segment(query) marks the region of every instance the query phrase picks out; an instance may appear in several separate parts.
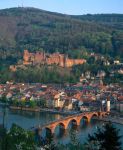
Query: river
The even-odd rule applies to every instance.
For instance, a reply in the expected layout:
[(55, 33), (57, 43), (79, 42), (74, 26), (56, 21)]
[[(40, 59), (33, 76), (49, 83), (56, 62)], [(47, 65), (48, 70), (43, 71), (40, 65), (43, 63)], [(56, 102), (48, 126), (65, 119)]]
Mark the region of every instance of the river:
[[(31, 112), (16, 110), (11, 110), (7, 108), (6, 107), (5, 123), (5, 127), (8, 129), (10, 129), (11, 125), (14, 123), (20, 126), (25, 129), (30, 129), (32, 127), (41, 124), (39, 125), (43, 125), (51, 121), (53, 121), (61, 118), (65, 116), (63, 115), (57, 114), (53, 114), (45, 112)], [(101, 126), (105, 123), (97, 121), (80, 128), (77, 128), (76, 132), (78, 140), (79, 140), (83, 143), (87, 140), (88, 134), (92, 134), (97, 130), (97, 126)], [(61, 137), (57, 137), (56, 135), (55, 140), (57, 142), (64, 143), (64, 144), (69, 142), (70, 140), (69, 132), (67, 130), (64, 135)], [(114, 124), (119, 130), (120, 128), (120, 135), (123, 135), (123, 125), (118, 124)], [(0, 105), (0, 124), (2, 124), (3, 120), (3, 109)], [(121, 142), (123, 143), (123, 138), (122, 136)]]

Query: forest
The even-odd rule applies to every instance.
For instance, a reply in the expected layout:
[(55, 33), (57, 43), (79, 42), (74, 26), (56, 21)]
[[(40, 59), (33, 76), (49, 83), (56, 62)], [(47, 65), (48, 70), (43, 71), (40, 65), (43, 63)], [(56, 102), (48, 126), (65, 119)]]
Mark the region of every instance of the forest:
[(51, 53), (55, 52), (66, 53), (71, 57), (75, 58), (81, 57), (84, 52), (90, 53), (91, 52), (100, 53), (104, 55), (109, 55), (113, 57), (119, 56), (119, 57), (123, 58), (123, 14), (100, 14), (94, 15), (88, 14), (86, 15), (74, 16), (62, 14), (50, 12), (34, 8), (25, 8), (20, 7), (16, 8), (13, 8), (0, 10), (0, 57), (2, 61), (7, 60), (7, 62), (12, 63), (17, 59), (22, 58), (23, 50), (26, 49), (33, 52), (36, 51), (45, 51)]
[[(85, 15), (73, 15), (75, 16), (63, 14), (50, 12), (34, 8), (25, 8), (20, 7), (14, 8), (0, 10), (0, 82), (4, 83), (8, 80), (13, 80), (13, 79), (17, 82), (28, 82), (61, 83), (68, 82), (73, 83), (78, 81), (84, 67), (86, 71), (96, 72), (99, 70), (103, 69), (101, 65), (95, 62), (80, 66), (75, 66), (70, 70), (60, 69), (55, 66), (50, 69), (45, 66), (41, 68), (36, 68), (30, 67), (26, 70), (18, 70), (17, 72), (13, 73), (9, 71), (9, 66), (17, 63), (22, 62), (22, 58), (24, 49), (28, 49), (30, 52), (43, 51), (47, 53), (51, 53), (58, 52), (66, 54), (71, 58), (84, 58), (88, 61), (89, 57), (92, 52), (103, 55), (104, 56), (113, 59), (123, 60), (123, 14), (99, 14), (93, 15), (89, 14)], [(121, 76), (116, 75), (118, 81), (121, 80)], [(111, 69), (109, 68), (105, 68), (107, 74)], [(112, 82), (116, 80), (115, 76), (112, 80)], [(107, 77), (107, 82), (109, 78)]]

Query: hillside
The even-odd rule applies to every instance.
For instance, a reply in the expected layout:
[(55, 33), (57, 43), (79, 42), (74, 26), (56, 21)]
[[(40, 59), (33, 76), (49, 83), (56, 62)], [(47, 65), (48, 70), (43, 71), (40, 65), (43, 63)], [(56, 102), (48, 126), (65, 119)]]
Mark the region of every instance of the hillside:
[(38, 9), (32, 8), (12, 8), (8, 9), (0, 10), (0, 57), (2, 60), (6, 60), (14, 62), (17, 59), (21, 57), (24, 49), (29, 49), (29, 51), (43, 50), (52, 53), (58, 51), (61, 53), (68, 53), (72, 57), (84, 57), (85, 52), (93, 51), (97, 53), (108, 54), (113, 56), (117, 56), (123, 57), (123, 14), (88, 15), (78, 16), (65, 15), (57, 13), (54, 13)]
[[(75, 16), (76, 19), (79, 19), (84, 21), (95, 22), (99, 23), (103, 25), (108, 25), (113, 28), (116, 29), (122, 30), (123, 28), (123, 14), (94, 14), (96, 15), (86, 14), (88, 15), (84, 15), (80, 16), (82, 15), (78, 16)], [(72, 17), (74, 17), (73, 15)]]

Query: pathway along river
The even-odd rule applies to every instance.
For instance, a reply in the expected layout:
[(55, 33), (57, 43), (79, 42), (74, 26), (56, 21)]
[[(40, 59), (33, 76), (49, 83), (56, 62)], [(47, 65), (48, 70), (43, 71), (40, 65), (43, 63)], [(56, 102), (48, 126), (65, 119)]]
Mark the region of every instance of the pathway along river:
[[(64, 115), (54, 114), (43, 112), (31, 112), (16, 110), (11, 110), (7, 108), (6, 109), (5, 122), (5, 126), (8, 130), (10, 128), (13, 123), (14, 123), (20, 126), (25, 129), (29, 129), (34, 126), (37, 125), (43, 125), (51, 121), (53, 121), (61, 118), (65, 116)], [(86, 125), (87, 126), (77, 128), (76, 133), (77, 133), (77, 137), (82, 143), (85, 142), (89, 133), (91, 134), (97, 130), (97, 126), (99, 126), (103, 125), (103, 122), (96, 121)], [(67, 130), (65, 133), (62, 137), (57, 137), (57, 134), (58, 130), (56, 127), (55, 133), (56, 131), (55, 141), (57, 142), (64, 143), (64, 144), (69, 142), (70, 138), (69, 136), (69, 132)], [(2, 124), (3, 120), (3, 108), (4, 107), (0, 106), (0, 124)], [(114, 124), (119, 130), (120, 128), (120, 134), (123, 135), (123, 125), (118, 124)], [(123, 136), (121, 140), (122, 142), (123, 145)]]

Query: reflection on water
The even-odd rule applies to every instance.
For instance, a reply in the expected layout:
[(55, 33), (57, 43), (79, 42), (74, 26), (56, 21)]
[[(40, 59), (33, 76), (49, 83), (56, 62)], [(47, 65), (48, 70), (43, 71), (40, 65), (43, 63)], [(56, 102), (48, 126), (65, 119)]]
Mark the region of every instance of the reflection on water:
[[(56, 114), (52, 114), (44, 112), (30, 112), (17, 110), (9, 110), (7, 107), (6, 109), (5, 124), (6, 128), (8, 128), (9, 129), (13, 123), (15, 123), (25, 129), (30, 129), (32, 127), (40, 124), (41, 125), (45, 124), (51, 121), (53, 121), (59, 119), (63, 117), (63, 115)], [(85, 120), (81, 120), (81, 126), (76, 129), (75, 131), (77, 135), (78, 140), (83, 143), (87, 140), (88, 134), (92, 134), (93, 133), (97, 130), (97, 126), (101, 127), (104, 123), (102, 122), (92, 120), (91, 123), (87, 124), (86, 119)], [(64, 130), (66, 131), (62, 132), (59, 133), (60, 130), (61, 132), (61, 128), (59, 131), (59, 127), (58, 126), (55, 130), (55, 135), (54, 139), (56, 143), (58, 142), (66, 144), (70, 141), (69, 130)], [(119, 130), (120, 128), (120, 134), (123, 135), (123, 125), (115, 124), (114, 124)], [(0, 124), (2, 123), (3, 119), (3, 109), (4, 108), (0, 107)], [(123, 141), (123, 136), (122, 138), (122, 143)], [(74, 127), (76, 126), (71, 126)], [(69, 126), (68, 128), (70, 129)]]
[[(98, 126), (102, 125), (102, 122), (93, 121), (95, 122), (91, 122), (90, 124), (85, 123), (87, 124), (82, 124), (81, 126), (77, 126), (77, 128), (75, 127), (76, 128), (72, 128), (72, 131), (73, 129), (76, 136), (77, 134), (76, 138), (82, 143), (83, 143), (87, 140), (88, 134), (91, 134), (97, 130), (97, 126), (100, 125)], [(55, 140), (56, 144), (58, 142), (62, 144), (66, 144), (70, 142), (70, 135), (71, 129), (69, 129), (64, 131), (66, 132), (61, 136), (55, 136)]]
[[(86, 126), (77, 127), (77, 131), (76, 129), (75, 132), (74, 132), (78, 141), (81, 143), (85, 143), (86, 142), (88, 138), (88, 134), (92, 134), (91, 135), (95, 132), (97, 131), (98, 127), (100, 127), (104, 125), (104, 122), (94, 121), (95, 122), (91, 122), (91, 123), (86, 125)], [(70, 142), (70, 136), (71, 132), (70, 134), (71, 131), (69, 130), (65, 130), (65, 134), (62, 135), (64, 136), (57, 136), (56, 138), (56, 135), (54, 140), (56, 142), (54, 143), (67, 144)], [(115, 124), (113, 125), (118, 128), (119, 129), (120, 129), (119, 135), (120, 134), (122, 136), (121, 140), (122, 146), (123, 148), (123, 135), (122, 137), (123, 133), (123, 125)]]
[[(21, 126), (23, 128), (28, 129), (32, 127), (40, 124), (41, 125), (45, 124), (51, 121), (53, 121), (57, 119), (61, 118), (64, 116), (57, 114), (52, 114), (44, 112), (31, 112), (16, 110), (11, 110), (7, 108), (6, 109), (5, 124), (6, 128), (8, 128), (9, 129), (13, 123), (17, 123), (16, 124)], [(3, 118), (2, 120), (3, 116), (3, 109), (4, 108), (0, 107), (0, 123), (1, 125)]]

